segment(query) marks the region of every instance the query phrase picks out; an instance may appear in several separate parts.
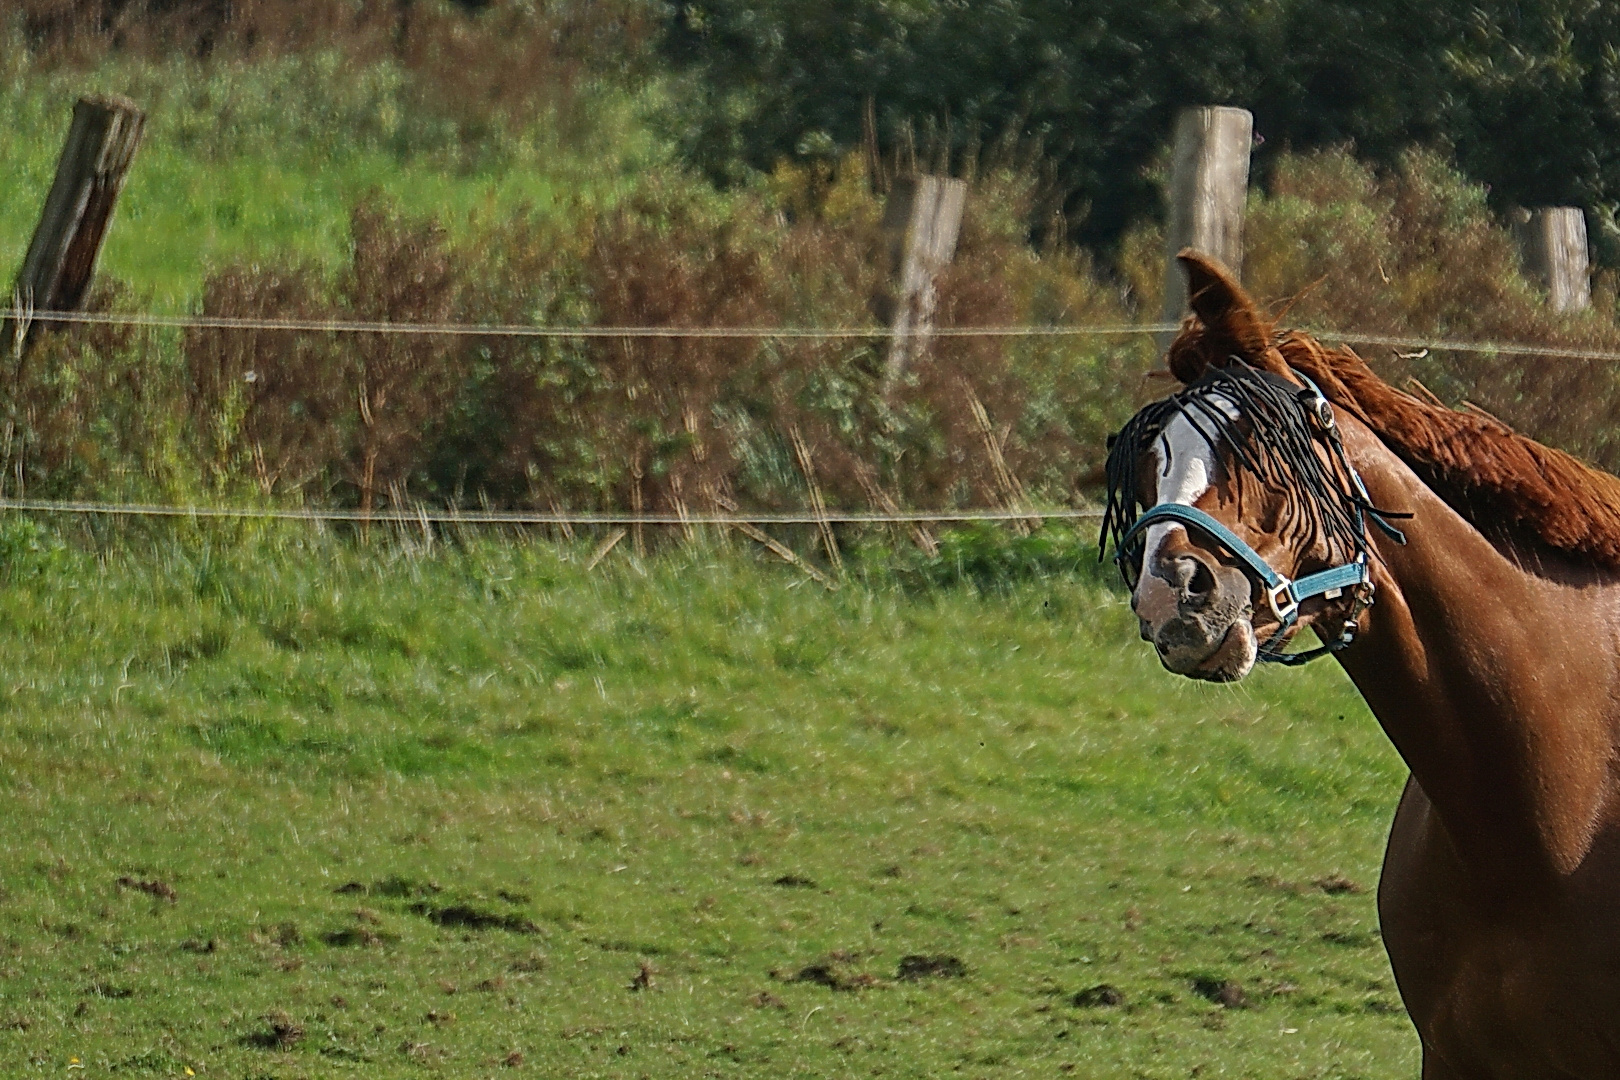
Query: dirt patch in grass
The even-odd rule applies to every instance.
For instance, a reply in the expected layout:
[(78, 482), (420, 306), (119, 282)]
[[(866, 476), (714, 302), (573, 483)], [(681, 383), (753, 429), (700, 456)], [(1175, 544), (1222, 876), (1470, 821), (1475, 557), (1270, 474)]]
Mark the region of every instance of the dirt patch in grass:
[(896, 978), (902, 981), (915, 981), (930, 977), (951, 978), (963, 978), (967, 976), (968, 970), (964, 962), (957, 957), (946, 954), (927, 955), (913, 954), (902, 957), (898, 966)]
[(1196, 977), (1192, 982), (1193, 992), (1203, 998), (1226, 1009), (1245, 1009), (1250, 1007), (1250, 1003), (1241, 985), (1237, 981), (1208, 977)]
[(1112, 1008), (1124, 1005), (1125, 998), (1122, 992), (1111, 984), (1103, 983), (1081, 991), (1075, 994), (1072, 1000), (1073, 1005), (1082, 1008)]
[(774, 977), (789, 983), (809, 983), (840, 991), (856, 991), (871, 988), (881, 984), (880, 980), (869, 973), (852, 970), (846, 963), (830, 959), (805, 966), (792, 973), (773, 972)]
[(142, 880), (127, 876), (120, 876), (115, 883), (120, 890), (132, 890), (141, 892), (158, 899), (173, 903), (177, 901), (178, 895), (175, 889), (167, 883), (157, 879), (149, 880)]
[(398, 935), (376, 930), (365, 924), (326, 932), (321, 935), (321, 940), (326, 944), (333, 947), (372, 947), (395, 943), (399, 940)]
[(479, 908), (469, 904), (454, 904), (440, 907), (424, 903), (411, 904), (408, 910), (442, 927), (475, 930), (488, 930), (495, 929), (524, 934), (540, 934), (542, 929), (532, 919), (517, 913), (501, 913)]
[(786, 888), (802, 888), (813, 889), (817, 887), (817, 883), (808, 877), (796, 874), (785, 874), (771, 881), (774, 886)]
[(277, 1010), (260, 1017), (267, 1029), (250, 1033), (242, 1038), (241, 1042), (245, 1045), (267, 1050), (287, 1050), (296, 1046), (305, 1039), (305, 1028), (285, 1012)]

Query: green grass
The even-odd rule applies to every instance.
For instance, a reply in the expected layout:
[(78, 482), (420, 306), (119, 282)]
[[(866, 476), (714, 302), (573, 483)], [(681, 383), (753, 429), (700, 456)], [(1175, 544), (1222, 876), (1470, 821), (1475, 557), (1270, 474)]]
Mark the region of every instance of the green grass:
[(638, 117), (660, 91), (655, 84), (635, 97), (602, 84), (588, 85), (572, 108), (591, 117), (587, 127), (548, 114), (513, 132), (497, 125), (475, 130), (424, 110), (412, 97), (403, 74), (389, 65), (356, 67), (334, 52), (245, 65), (114, 62), (84, 73), (0, 71), (0, 107), (8, 117), (8, 138), (0, 157), (8, 182), (0, 188), (0, 267), (19, 267), (49, 188), (78, 94), (107, 91), (129, 96), (147, 111), (149, 119), (98, 266), (150, 296), (153, 310), (176, 312), (194, 307), (208, 272), (239, 261), (303, 259), (332, 269), (346, 259), (350, 209), (364, 196), (381, 193), (411, 216), (435, 216), (455, 232), (506, 214), (579, 215), (610, 204), (638, 183), (643, 173), (668, 161), (663, 142)]
[[(0, 533), (8, 581), (0, 596), (0, 815), (0, 1073), (61, 1072), (76, 1056), (91, 1075), (268, 1077), (502, 1075), (509, 1054), (544, 1076), (780, 1076), (1397, 1077), (1415, 1073), (1417, 1050), (1378, 941), (1371, 888), (1403, 769), (1350, 687), (1332, 666), (1259, 674), (1235, 688), (1200, 687), (1160, 672), (1119, 595), (1086, 572), (1034, 577), (984, 593), (968, 585), (903, 588), (881, 575), (830, 594), (744, 548), (692, 548), (640, 562), (619, 551), (587, 574), (589, 546), (483, 541), (425, 552), (394, 538), (366, 550), (301, 534), (123, 541), (93, 556), (15, 522)], [(897, 979), (906, 955), (956, 957), (964, 975)], [(1194, 991), (1197, 983), (1239, 982), (1251, 1008), (1223, 1009)], [(1106, 982), (1123, 993), (1123, 1006), (1078, 1007), (1074, 995)], [(1362, 888), (1330, 894), (1315, 883), (1337, 874)], [(117, 882), (167, 884), (172, 901)]]

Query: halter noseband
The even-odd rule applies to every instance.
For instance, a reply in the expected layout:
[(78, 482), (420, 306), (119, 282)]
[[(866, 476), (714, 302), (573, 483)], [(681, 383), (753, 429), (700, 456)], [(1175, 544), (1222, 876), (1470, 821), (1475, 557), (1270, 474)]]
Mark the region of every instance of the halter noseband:
[[(1280, 625), (1257, 652), (1257, 660), (1294, 667), (1349, 647), (1355, 638), (1359, 614), (1374, 603), (1366, 522), (1368, 516), (1391, 540), (1404, 545), (1406, 537), (1385, 518), (1411, 516), (1380, 511), (1373, 507), (1362, 479), (1346, 457), (1330, 403), (1311, 379), (1297, 370), (1292, 372), (1307, 388), (1294, 397), (1308, 420), (1327, 440), (1334, 455), (1350, 479), (1353, 491), (1348, 493), (1356, 532), (1356, 554), (1348, 562), (1292, 580), (1274, 570), (1248, 543), (1208, 513), (1188, 504), (1166, 502), (1147, 509), (1117, 538), (1115, 560), (1124, 574), (1124, 562), (1137, 540), (1153, 524), (1170, 523), (1196, 529), (1230, 552), (1262, 586), (1268, 607)], [(1283, 638), (1297, 621), (1301, 602), (1319, 596), (1329, 600), (1338, 598), (1351, 589), (1354, 603), (1339, 637), (1319, 648), (1293, 654), (1281, 652)], [(1266, 372), (1255, 372), (1265, 378), (1284, 382)]]

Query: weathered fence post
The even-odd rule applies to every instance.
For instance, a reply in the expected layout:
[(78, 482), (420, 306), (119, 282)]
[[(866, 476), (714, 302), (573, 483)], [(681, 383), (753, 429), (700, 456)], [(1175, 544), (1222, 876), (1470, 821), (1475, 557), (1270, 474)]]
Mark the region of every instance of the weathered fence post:
[(12, 291), (10, 311), (0, 332), (0, 341), (20, 355), (41, 325), (28, 316), (32, 311), (71, 311), (78, 307), (86, 293), (113, 209), (142, 134), (145, 116), (139, 107), (124, 98), (109, 97), (83, 97), (75, 105), (71, 127), (40, 219)]
[(886, 394), (910, 364), (925, 352), (932, 334), (936, 300), (935, 277), (953, 258), (968, 189), (965, 181), (930, 175), (916, 175), (895, 180), (887, 201), (882, 226), (889, 241), (895, 302), (890, 322), (892, 332), (885, 368), (884, 389)]
[(1181, 110), (1176, 125), (1169, 195), (1166, 262), (1162, 322), (1178, 323), (1187, 307), (1187, 284), (1175, 255), (1188, 246), (1218, 260), (1236, 276), (1241, 271), (1243, 228), (1254, 120), (1248, 110), (1232, 107), (1203, 107)]
[(1533, 210), (1520, 209), (1513, 214), (1512, 229), (1527, 275), (1547, 290), (1549, 303), (1555, 311), (1563, 312), (1584, 310), (1590, 306), (1589, 260), (1586, 223), (1583, 211), (1576, 207), (1547, 207)]

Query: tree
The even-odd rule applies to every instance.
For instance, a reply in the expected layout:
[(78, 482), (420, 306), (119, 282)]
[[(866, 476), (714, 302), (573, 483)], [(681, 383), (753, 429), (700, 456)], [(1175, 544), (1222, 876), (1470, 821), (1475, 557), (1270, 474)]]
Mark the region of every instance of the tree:
[(1586, 206), (1600, 228), (1613, 220), (1620, 193), (1620, 12), (1600, 0), (1439, 0), (1422, 6), (1393, 0), (728, 0), (686, 0), (675, 4), (664, 42), (667, 55), (692, 77), (682, 127), (687, 154), (720, 179), (734, 179), (786, 157), (834, 156), (859, 145), (869, 101), (881, 141), (893, 146), (909, 125), (932, 129), (932, 144), (961, 155), (1001, 139), (1039, 148), (1075, 239), (1106, 247), (1138, 218), (1157, 212), (1157, 191), (1147, 174), (1180, 106), (1237, 103), (1255, 111), (1262, 172), (1271, 150), (1353, 144), (1363, 156), (1388, 163), (1413, 144), (1440, 147), (1491, 188), (1496, 204), (1574, 202)]

